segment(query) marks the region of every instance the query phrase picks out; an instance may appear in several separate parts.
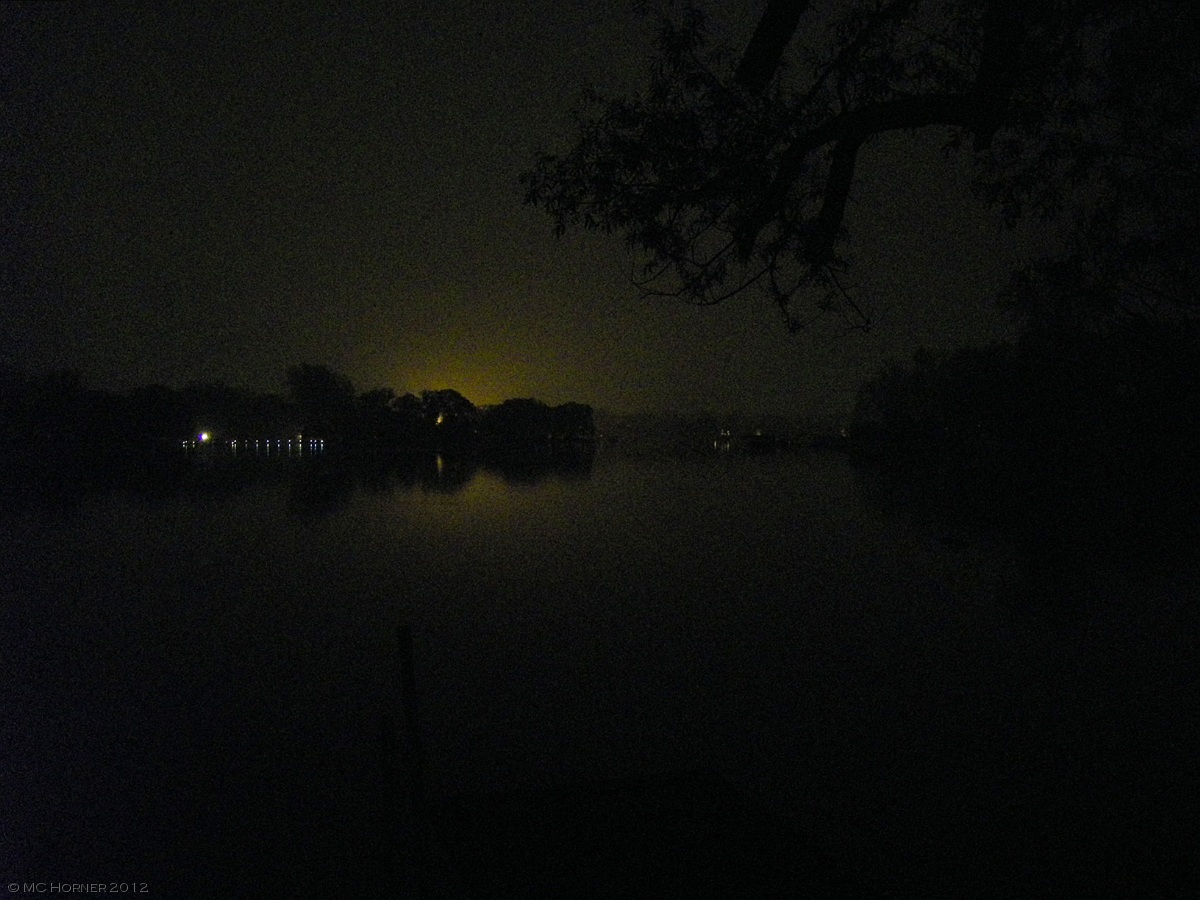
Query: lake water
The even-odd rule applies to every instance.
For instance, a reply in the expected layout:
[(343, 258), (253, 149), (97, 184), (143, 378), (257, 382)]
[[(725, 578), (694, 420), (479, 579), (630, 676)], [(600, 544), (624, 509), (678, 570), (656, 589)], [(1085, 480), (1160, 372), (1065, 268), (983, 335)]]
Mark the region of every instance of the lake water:
[(760, 804), (787, 817), (865, 880), (902, 896), (1033, 896), (1085, 881), (1111, 895), (1169, 896), (1197, 871), (1195, 800), (1198, 790), (1196, 575), (1187, 571), (1146, 580), (1086, 558), (1062, 603), (1036, 600), (1018, 554), (1000, 541), (960, 532), (936, 534), (885, 518), (858, 497), (853, 469), (838, 457), (625, 458), (601, 452), (589, 473), (513, 481), (485, 471), (455, 481), (451, 470), (420, 483), (395, 478), (250, 481), (235, 491), (188, 492), (151, 499), (115, 495), (85, 499), (68, 510), (25, 505), (0, 517), (0, 871), (7, 881), (148, 881), (155, 897), (250, 895), (252, 885), (282, 883), (329, 892), (382, 842), (381, 721), (398, 713), (397, 626), (411, 626), (429, 796), (698, 769), (715, 770)]

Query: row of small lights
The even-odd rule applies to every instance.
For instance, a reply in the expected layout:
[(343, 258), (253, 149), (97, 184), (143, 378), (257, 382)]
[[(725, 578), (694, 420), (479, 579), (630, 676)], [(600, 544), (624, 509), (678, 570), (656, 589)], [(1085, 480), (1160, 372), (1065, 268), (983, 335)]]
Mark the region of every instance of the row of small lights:
[[(294, 440), (271, 439), (257, 440), (242, 440), (232, 439), (222, 442), (232, 449), (302, 449), (306, 446), (311, 450), (324, 450), (324, 441), (320, 439), (309, 439), (306, 443), (300, 435)], [(201, 432), (195, 439), (183, 440), (180, 445), (184, 449), (194, 449), (213, 443), (212, 435), (207, 432)]]

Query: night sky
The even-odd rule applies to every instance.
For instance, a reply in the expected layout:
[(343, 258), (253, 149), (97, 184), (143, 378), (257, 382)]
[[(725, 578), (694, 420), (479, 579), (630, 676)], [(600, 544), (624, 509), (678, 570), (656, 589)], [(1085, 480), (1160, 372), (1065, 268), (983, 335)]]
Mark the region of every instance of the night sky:
[[(890, 138), (862, 160), (864, 176), (846, 224), (855, 238), (860, 298), (876, 319), (870, 334), (840, 334), (834, 326), (790, 337), (768, 299), (747, 295), (714, 310), (638, 298), (621, 238), (592, 233), (555, 239), (549, 218), (522, 203), (518, 177), (538, 149), (561, 149), (570, 134), (569, 112), (586, 82), (610, 89), (636, 87), (653, 53), (652, 24), (624, 2), (541, 0), (505, 3), (431, 2), (186, 4), (176, 8), (41, 3), (0, 5), (3, 239), (0, 245), (0, 366), (30, 374), (76, 366), (92, 388), (216, 379), (256, 390), (280, 391), (287, 366), (308, 361), (343, 371), (360, 390), (383, 386), (406, 392), (452, 386), (479, 405), (527, 395), (555, 404), (575, 399), (614, 412), (663, 410), (821, 415), (846, 411), (857, 384), (886, 358), (906, 356), (919, 345), (946, 348), (1007, 334), (988, 297), (1002, 284), (1020, 243), (970, 198), (963, 161), (943, 161), (938, 134)], [(763, 4), (712, 3), (714, 27), (742, 47)]]

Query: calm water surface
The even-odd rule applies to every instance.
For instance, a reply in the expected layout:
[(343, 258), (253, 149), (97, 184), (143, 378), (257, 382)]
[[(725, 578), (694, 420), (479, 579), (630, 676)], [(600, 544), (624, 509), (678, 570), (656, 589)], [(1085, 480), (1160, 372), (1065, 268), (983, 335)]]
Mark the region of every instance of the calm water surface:
[(149, 499), (94, 498), (67, 512), (24, 507), (0, 518), (0, 869), (9, 881), (147, 881), (163, 896), (251, 894), (250, 884), (326, 886), (381, 844), (381, 720), (398, 709), (396, 626), (411, 625), (431, 796), (704, 767), (719, 772), (760, 803), (792, 818), (830, 853), (896, 895), (1034, 896), (1085, 878), (1114, 890), (1168, 895), (1196, 870), (1197, 708), (1195, 583), (1185, 574), (1147, 584), (1089, 559), (1064, 610), (1032, 601), (1018, 557), (1000, 542), (960, 533), (937, 535), (885, 519), (857, 498), (853, 470), (834, 458), (599, 459), (590, 476), (513, 484), (483, 471), (453, 492), (377, 479), (369, 486), (253, 483), (236, 492)]

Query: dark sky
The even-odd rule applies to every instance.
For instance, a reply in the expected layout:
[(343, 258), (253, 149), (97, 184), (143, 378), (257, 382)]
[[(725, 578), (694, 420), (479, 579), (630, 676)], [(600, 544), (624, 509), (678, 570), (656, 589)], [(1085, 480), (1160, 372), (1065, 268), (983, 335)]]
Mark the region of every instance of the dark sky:
[[(876, 328), (868, 335), (787, 335), (770, 301), (752, 296), (709, 310), (637, 299), (621, 239), (598, 234), (554, 239), (550, 220), (522, 203), (518, 177), (538, 148), (561, 147), (569, 132), (569, 111), (586, 81), (605, 87), (635, 86), (652, 53), (651, 25), (623, 1), (401, 2), (170, 4), (0, 4), (3, 241), (0, 245), (0, 365), (32, 373), (78, 366), (91, 387), (218, 380), (259, 390), (281, 390), (287, 365), (319, 362), (346, 373), (360, 390), (387, 385), (401, 392), (452, 386), (480, 405), (515, 396), (581, 401), (615, 411), (664, 409), (821, 414), (845, 410), (859, 381), (888, 356), (905, 356), (918, 345), (949, 347), (1005, 333), (987, 297), (1001, 282), (1017, 246), (970, 200), (962, 165), (940, 159), (937, 136), (895, 138), (863, 161), (867, 176), (847, 223), (856, 237), (863, 302), (875, 312)], [(742, 46), (763, 4), (713, 3), (715, 25)]]

